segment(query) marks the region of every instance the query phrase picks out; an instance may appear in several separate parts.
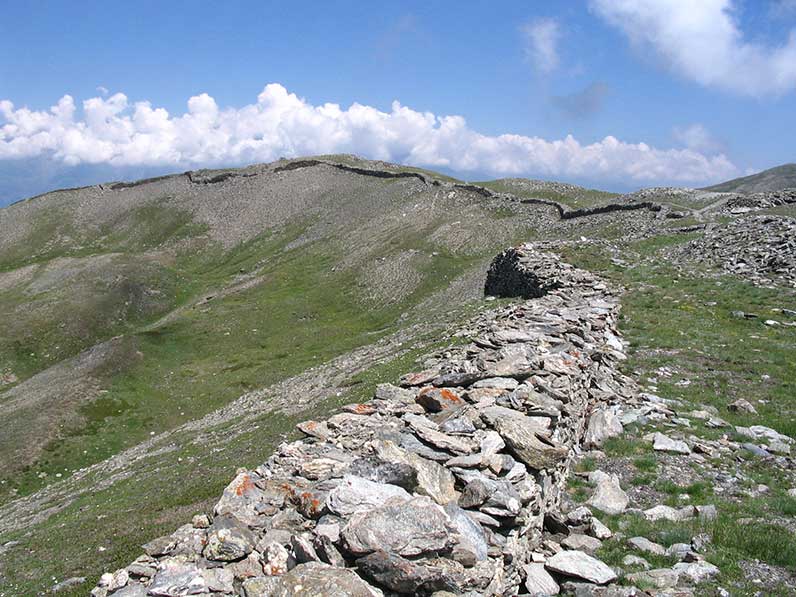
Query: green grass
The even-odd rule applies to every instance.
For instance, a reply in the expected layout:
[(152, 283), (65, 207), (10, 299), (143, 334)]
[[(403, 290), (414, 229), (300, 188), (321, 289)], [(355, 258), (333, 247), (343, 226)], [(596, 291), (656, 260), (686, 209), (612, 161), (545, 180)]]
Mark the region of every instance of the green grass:
[[(696, 408), (704, 404), (716, 407), (721, 417), (733, 424), (749, 425), (749, 417), (728, 411), (726, 405), (740, 397), (750, 400), (759, 409), (753, 423), (769, 426), (786, 435), (796, 436), (796, 362), (792, 357), (796, 348), (796, 335), (791, 328), (764, 326), (762, 319), (782, 317), (774, 310), (794, 304), (795, 298), (793, 290), (760, 288), (732, 276), (712, 277), (680, 274), (655, 256), (660, 249), (689, 239), (690, 235), (657, 237), (636, 243), (628, 248), (651, 260), (633, 268), (623, 269), (611, 265), (607, 256), (592, 249), (567, 249), (567, 257), (579, 265), (586, 265), (629, 288), (623, 299), (621, 327), (632, 348), (626, 371), (642, 373), (642, 378), (657, 377), (656, 370), (663, 366), (673, 367), (677, 373), (673, 378), (658, 378), (658, 395), (685, 400)], [(740, 319), (731, 314), (738, 310), (759, 314), (759, 319)], [(692, 383), (687, 386), (675, 385), (683, 377)]]
[[(86, 494), (43, 523), (15, 534), (2, 537), (2, 541), (18, 540), (22, 543), (4, 556), (6, 585), (0, 584), (0, 591), (9, 590), (11, 594), (26, 595), (44, 592), (54, 583), (51, 578), (62, 579), (83, 574), (88, 580), (84, 586), (64, 595), (84, 595), (103, 571), (114, 570), (130, 562), (141, 553), (140, 545), (155, 537), (172, 532), (197, 512), (209, 512), (239, 467), (254, 468), (266, 460), (279, 442), (300, 437), (294, 429), (297, 423), (306, 419), (326, 417), (341, 405), (370, 399), (378, 383), (393, 382), (403, 373), (417, 367), (417, 358), (431, 350), (449, 345), (429, 335), (416, 338), (422, 346), (388, 358), (353, 376), (347, 383), (348, 390), (340, 396), (333, 396), (296, 415), (286, 416), (277, 412), (269, 412), (243, 426), (234, 421), (206, 429), (198, 444), (194, 435), (174, 434), (166, 441), (177, 447), (176, 451), (154, 455), (135, 464), (135, 476), (115, 483), (106, 489)], [(90, 488), (102, 479), (89, 478), (83, 482)], [(141, 496), (146, 496), (147, 508), (141, 508)], [(75, 545), (74, 537), (80, 537), (82, 541)]]

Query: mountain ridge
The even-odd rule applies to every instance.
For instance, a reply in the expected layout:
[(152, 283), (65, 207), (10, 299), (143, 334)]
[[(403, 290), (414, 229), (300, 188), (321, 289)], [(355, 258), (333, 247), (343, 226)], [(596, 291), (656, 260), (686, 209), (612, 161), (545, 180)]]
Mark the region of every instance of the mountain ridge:
[(789, 163), (778, 166), (750, 175), (734, 179), (706, 187), (703, 190), (722, 192), (735, 192), (749, 194), (753, 193), (779, 191), (788, 188), (796, 188), (796, 163)]

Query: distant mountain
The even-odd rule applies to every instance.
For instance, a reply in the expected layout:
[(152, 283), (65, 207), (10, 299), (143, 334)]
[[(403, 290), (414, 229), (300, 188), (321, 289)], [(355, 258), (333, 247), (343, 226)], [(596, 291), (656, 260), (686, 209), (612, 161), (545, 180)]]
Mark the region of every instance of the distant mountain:
[(796, 163), (791, 163), (772, 168), (753, 175), (738, 178), (705, 188), (705, 190), (724, 192), (735, 192), (746, 193), (767, 192), (780, 190), (786, 188), (796, 188)]

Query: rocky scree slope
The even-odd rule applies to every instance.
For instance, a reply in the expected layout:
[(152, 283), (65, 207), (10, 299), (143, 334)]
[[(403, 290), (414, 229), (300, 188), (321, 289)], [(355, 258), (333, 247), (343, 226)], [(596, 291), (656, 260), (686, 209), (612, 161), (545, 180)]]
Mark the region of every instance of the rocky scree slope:
[(670, 258), (679, 263), (704, 263), (762, 285), (773, 284), (796, 288), (796, 218), (757, 215), (746, 217), (710, 227), (702, 236), (672, 249), (669, 253)]
[[(204, 594), (256, 596), (277, 595), (362, 595), (431, 594), (506, 595), (524, 591), (557, 593), (559, 580), (574, 579), (600, 586), (616, 580), (615, 571), (581, 550), (556, 551), (541, 542), (546, 519), (557, 519), (570, 465), (583, 442), (593, 446), (622, 431), (607, 407), (634, 398), (635, 384), (616, 369), (625, 356), (616, 323), (619, 307), (617, 292), (593, 275), (560, 262), (555, 256), (523, 246), (505, 252), (494, 261), (485, 290), (507, 295), (536, 297), (483, 313), (463, 330), (472, 341), (424, 364), (428, 368), (401, 377), (400, 386), (380, 385), (371, 401), (346, 406), (327, 420), (304, 422), (298, 426), (306, 438), (280, 446), (276, 454), (254, 470), (240, 470), (210, 515), (200, 514), (176, 532), (144, 545), (145, 554), (125, 568), (103, 575), (93, 593), (94, 597)], [(590, 518), (591, 534), (601, 536), (606, 528)], [(513, 281), (495, 288), (495, 281), (504, 277)], [(538, 591), (538, 583), (547, 583), (548, 590)]]

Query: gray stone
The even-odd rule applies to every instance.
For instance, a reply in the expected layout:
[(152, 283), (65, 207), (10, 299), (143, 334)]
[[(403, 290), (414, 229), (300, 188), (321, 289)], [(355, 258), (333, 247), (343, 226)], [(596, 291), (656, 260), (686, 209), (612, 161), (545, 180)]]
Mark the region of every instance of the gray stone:
[(561, 541), (561, 545), (566, 548), (572, 550), (579, 550), (591, 554), (601, 547), (601, 541), (590, 536), (577, 533), (573, 533)]
[(439, 388), (427, 387), (420, 390), (416, 396), (415, 401), (422, 406), (427, 412), (436, 413), (460, 407), (466, 404), (464, 400), (455, 392), (447, 388)]
[(690, 553), (692, 548), (690, 544), (682, 543), (674, 543), (667, 548), (667, 555), (682, 560), (686, 555)]
[(490, 497), (495, 490), (493, 486), (480, 479), (475, 479), (466, 485), (458, 501), (459, 505), (464, 508), (471, 508), (480, 506)]
[(244, 581), (242, 585), (243, 593), (244, 597), (272, 597), (277, 586), (281, 584), (279, 578), (270, 576), (265, 577), (261, 577), (251, 578)]
[(177, 542), (172, 536), (164, 536), (155, 539), (143, 545), (142, 548), (147, 555), (154, 557), (169, 554), (175, 547)]
[(383, 461), (405, 464), (415, 472), (416, 485), (413, 489), (419, 494), (429, 496), (437, 503), (443, 505), (456, 500), (459, 494), (455, 489), (455, 480), (453, 475), (449, 470), (437, 463), (402, 449), (392, 442), (388, 441), (378, 441), (373, 443), (377, 454)]
[(255, 484), (259, 477), (252, 472), (241, 472), (235, 478), (225, 489), (221, 498), (214, 508), (214, 514), (221, 515), (229, 513), (233, 514), (244, 523), (255, 526), (259, 523), (260, 517), (257, 507), (267, 495)]
[(269, 576), (276, 576), (284, 574), (288, 571), (290, 563), (290, 557), (286, 548), (281, 543), (273, 542), (264, 547), (262, 555), (264, 573)]
[(517, 459), (533, 469), (540, 470), (552, 467), (566, 457), (568, 450), (549, 439), (547, 430), (532, 418), (503, 407), (495, 406), (484, 409), (481, 413), (482, 418), (496, 429)]
[(741, 445), (744, 449), (756, 456), (766, 458), (772, 455), (766, 450), (760, 447), (755, 444), (749, 443), (745, 443)]
[(513, 378), (499, 377), (494, 378), (488, 378), (480, 380), (471, 385), (472, 388), (481, 388), (500, 389), (513, 390), (519, 386), (519, 382)]
[(596, 538), (600, 540), (605, 540), (610, 538), (613, 536), (613, 532), (604, 524), (596, 518), (592, 518), (589, 524), (589, 534)]
[(469, 454), (475, 451), (475, 447), (471, 441), (463, 437), (449, 435), (423, 425), (409, 423), (413, 430), (419, 438), (429, 443), (438, 448), (458, 454)]
[[(475, 565), (475, 563), (486, 559), (488, 547), (484, 531), (480, 524), (475, 521), (461, 508), (453, 503), (445, 504), (445, 510), (449, 517), (452, 525), (458, 534), (456, 549), (459, 556), (454, 558), (466, 565)], [(463, 558), (463, 554), (467, 554), (467, 558)]]
[(395, 386), (391, 384), (378, 384), (375, 393), (375, 398), (382, 400), (390, 400), (400, 402), (413, 402), (415, 397), (415, 392), (411, 390)]
[(444, 510), (427, 497), (420, 497), (398, 503), (393, 502), (370, 511), (355, 513), (341, 533), (346, 550), (355, 555), (364, 555), (375, 551), (382, 550), (404, 556), (414, 556), (429, 552), (445, 551), (451, 548), (455, 543), (449, 519)]
[(495, 431), (490, 429), (485, 432), (480, 444), (480, 454), (482, 463), (485, 463), (488, 459), (497, 454), (507, 446), (500, 434)]
[(628, 545), (633, 549), (658, 556), (662, 556), (666, 555), (666, 548), (659, 544), (651, 541), (644, 537), (634, 537), (627, 540)]
[(583, 579), (598, 585), (609, 583), (617, 578), (616, 573), (603, 562), (583, 552), (582, 551), (561, 551), (549, 558), (545, 564), (547, 569), (564, 575)]
[(314, 546), (317, 554), (323, 562), (327, 563), (333, 566), (342, 567), (346, 566), (345, 560), (329, 537), (322, 535), (318, 535), (314, 543)]
[(715, 520), (718, 516), (718, 512), (716, 506), (711, 504), (706, 505), (700, 505), (696, 506), (697, 515), (701, 519), (706, 521), (710, 521)]
[[(143, 585), (137, 582), (127, 584), (126, 586), (110, 594), (110, 597), (148, 597), (147, 588)], [(56, 587), (53, 587), (53, 592), (57, 592)], [(230, 586), (230, 591), (225, 592), (231, 592), (231, 584)]]
[(558, 595), (560, 592), (560, 587), (553, 577), (548, 573), (543, 564), (539, 563), (532, 563), (524, 566), (523, 570), (525, 574), (525, 585), (527, 593), (532, 597), (539, 597), (551, 595)]
[(234, 575), (231, 570), (224, 568), (211, 568), (202, 570), (202, 574), (209, 591), (227, 594), (234, 593)]
[(312, 536), (309, 532), (292, 536), (291, 541), (291, 549), (294, 557), (297, 563), (305, 563), (315, 561), (320, 561), (320, 559), (313, 544)]
[(381, 597), (382, 593), (360, 578), (353, 570), (337, 568), (316, 562), (298, 565), (289, 572), (277, 578), (271, 590), (270, 597), (313, 597), (317, 596), (330, 597)]
[(681, 440), (675, 440), (661, 433), (655, 432), (653, 439), (653, 450), (681, 454), (690, 454), (691, 450), (685, 442)]
[(166, 558), (160, 562), (157, 572), (148, 588), (149, 594), (161, 597), (180, 597), (208, 592), (206, 582), (200, 570), (195, 564), (172, 558)]
[(588, 524), (593, 519), (593, 515), (590, 509), (585, 506), (579, 506), (566, 514), (566, 518), (567, 524), (574, 526), (579, 526)]
[[(87, 579), (84, 577), (72, 577), (53, 585), (50, 592), (57, 593), (66, 590), (74, 588), (85, 583)], [(145, 589), (143, 595), (147, 595)], [(129, 597), (133, 597), (132, 592)]]
[(348, 469), (348, 474), (359, 477), (378, 483), (398, 486), (408, 491), (413, 491), (417, 484), (417, 476), (415, 470), (405, 462), (386, 462), (376, 457), (361, 457), (352, 461)]
[(650, 521), (667, 520), (674, 522), (678, 522), (692, 518), (696, 514), (696, 509), (692, 506), (685, 506), (679, 509), (674, 508), (666, 505), (659, 505), (648, 509), (643, 512), (645, 518)]
[(252, 532), (239, 520), (231, 514), (223, 514), (215, 518), (208, 532), (207, 544), (204, 549), (204, 555), (208, 560), (232, 561), (244, 558), (253, 550), (256, 540)]
[(448, 419), (440, 424), (440, 431), (448, 434), (457, 435), (471, 435), (475, 433), (476, 429), (472, 422), (469, 418), (463, 416)]
[(415, 595), (419, 593), (425, 593), (436, 590), (455, 589), (455, 585), (450, 577), (441, 570), (418, 564), (400, 556), (382, 551), (377, 551), (355, 561), (359, 574), (381, 586), (401, 594)]
[(600, 409), (590, 416), (583, 442), (585, 448), (597, 448), (601, 447), (605, 440), (621, 435), (623, 432), (623, 426), (619, 419), (613, 411), (609, 409)]
[(673, 569), (683, 577), (687, 578), (690, 582), (698, 584), (709, 580), (719, 574), (719, 570), (716, 566), (705, 561), (701, 560), (694, 562), (682, 562), (674, 565)]
[(597, 509), (608, 514), (615, 515), (624, 512), (628, 505), (629, 499), (627, 495), (621, 488), (617, 475), (608, 475), (600, 471), (595, 471), (590, 474), (589, 479), (597, 484), (594, 493), (586, 503)]
[(236, 579), (242, 580), (263, 575), (264, 570), (260, 552), (255, 550), (249, 554), (246, 558), (227, 564), (225, 568), (231, 572)]
[(379, 506), (392, 499), (402, 501), (410, 499), (411, 495), (401, 487), (375, 482), (359, 477), (351, 475), (345, 475), (337, 487), (329, 493), (326, 503), (328, 510), (343, 517), (349, 517), (357, 512), (370, 510)]
[(677, 571), (667, 568), (661, 568), (627, 574), (626, 578), (629, 582), (646, 586), (658, 589), (666, 589), (676, 587), (679, 579), (679, 575)]

